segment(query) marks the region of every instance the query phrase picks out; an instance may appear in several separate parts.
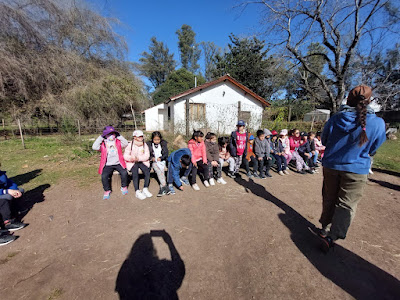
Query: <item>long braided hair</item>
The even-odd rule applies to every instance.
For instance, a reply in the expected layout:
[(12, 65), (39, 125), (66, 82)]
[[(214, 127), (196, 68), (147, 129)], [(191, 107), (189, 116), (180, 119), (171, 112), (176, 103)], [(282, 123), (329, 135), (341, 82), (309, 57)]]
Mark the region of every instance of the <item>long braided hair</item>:
[(359, 136), (359, 146), (361, 146), (368, 142), (368, 137), (366, 133), (367, 106), (370, 102), (371, 94), (372, 96), (372, 91), (370, 87), (364, 85), (360, 85), (352, 89), (349, 94), (348, 99), (348, 105), (356, 108), (357, 112), (357, 118), (362, 130)]

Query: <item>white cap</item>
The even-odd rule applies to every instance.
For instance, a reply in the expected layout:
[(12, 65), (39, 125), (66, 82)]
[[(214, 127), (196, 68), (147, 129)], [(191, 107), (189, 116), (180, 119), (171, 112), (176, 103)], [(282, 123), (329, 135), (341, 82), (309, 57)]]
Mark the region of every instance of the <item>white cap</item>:
[(134, 130), (132, 135), (133, 137), (137, 137), (144, 136), (143, 131), (139, 130)]

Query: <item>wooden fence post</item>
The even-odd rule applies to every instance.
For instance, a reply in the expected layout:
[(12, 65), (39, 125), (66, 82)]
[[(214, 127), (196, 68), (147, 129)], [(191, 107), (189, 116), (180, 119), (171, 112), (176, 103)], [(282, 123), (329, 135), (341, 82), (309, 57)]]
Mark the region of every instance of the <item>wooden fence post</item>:
[(137, 130), (137, 126), (136, 119), (133, 108), (132, 102), (130, 102), (131, 111), (133, 116), (134, 122), (135, 130)]
[(2, 120), (2, 124), (5, 141), (7, 139), (7, 135), (5, 129), (5, 122), (3, 118)]
[(21, 138), (23, 149), (25, 149), (25, 147), (23, 135), (21, 126), (20, 119), (18, 119), (18, 124)]
[(80, 138), (81, 136), (81, 131), (80, 122), (78, 118), (77, 122), (78, 124), (78, 134)]

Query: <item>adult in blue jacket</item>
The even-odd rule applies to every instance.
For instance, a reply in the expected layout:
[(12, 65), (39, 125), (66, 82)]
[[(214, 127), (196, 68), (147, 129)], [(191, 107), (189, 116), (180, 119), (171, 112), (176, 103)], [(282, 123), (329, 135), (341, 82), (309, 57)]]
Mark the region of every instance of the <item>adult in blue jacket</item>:
[[(168, 194), (175, 194), (175, 189), (174, 191), (173, 183), (175, 183), (176, 187), (183, 191), (182, 181), (185, 185), (189, 185), (188, 176), (190, 173), (192, 167), (191, 160), (191, 151), (187, 148), (182, 148), (171, 153), (171, 154), (168, 158), (168, 172), (167, 176), (168, 190), (169, 188)], [(180, 178), (180, 172), (182, 168), (186, 169), (184, 174), (182, 178)]]
[(324, 251), (328, 251), (334, 244), (335, 240), (345, 238), (350, 225), (354, 217), (357, 205), (362, 196), (370, 166), (370, 155), (375, 153), (385, 140), (385, 125), (384, 120), (376, 116), (374, 112), (369, 106), (372, 94), (371, 87), (360, 85), (351, 90), (347, 99), (347, 105), (342, 106), (339, 112), (332, 116), (325, 125), (321, 136), (322, 142), (326, 147), (325, 153), (322, 161), (323, 169), (323, 208), (320, 220), (322, 227), (318, 233), (323, 242)]

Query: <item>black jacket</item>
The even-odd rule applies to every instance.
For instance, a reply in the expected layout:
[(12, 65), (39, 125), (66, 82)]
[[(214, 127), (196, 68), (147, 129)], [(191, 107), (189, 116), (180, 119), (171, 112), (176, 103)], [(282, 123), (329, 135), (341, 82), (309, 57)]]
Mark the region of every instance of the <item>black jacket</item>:
[[(160, 145), (162, 149), (161, 154), (162, 154), (161, 159), (162, 161), (166, 161), (169, 155), (169, 153), (167, 145), (167, 141), (163, 140), (161, 140)], [(147, 144), (149, 148), (150, 154), (150, 160), (151, 162), (153, 157), (154, 159), (154, 153), (152, 145), (153, 144), (152, 141), (148, 141)]]

